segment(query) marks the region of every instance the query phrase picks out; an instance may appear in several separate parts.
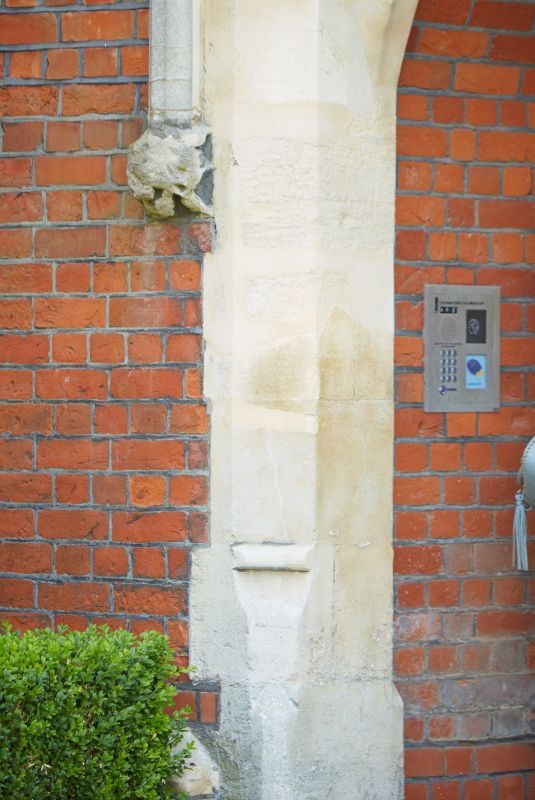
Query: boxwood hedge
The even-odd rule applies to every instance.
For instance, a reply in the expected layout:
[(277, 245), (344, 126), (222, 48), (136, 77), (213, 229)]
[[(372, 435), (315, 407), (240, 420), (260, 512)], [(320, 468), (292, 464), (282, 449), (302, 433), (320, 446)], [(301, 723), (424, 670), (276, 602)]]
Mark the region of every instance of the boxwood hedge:
[(172, 664), (172, 653), (165, 637), (155, 632), (144, 633), (138, 638), (123, 630), (114, 631), (93, 627), (83, 632), (36, 630), (21, 634), (6, 627), (0, 636), (0, 797), (11, 800), (156, 800), (172, 796), (166, 782), (171, 773), (180, 774), (191, 746), (184, 743), (185, 710), (170, 716), (165, 710), (172, 702), (176, 690), (168, 682), (179, 674)]

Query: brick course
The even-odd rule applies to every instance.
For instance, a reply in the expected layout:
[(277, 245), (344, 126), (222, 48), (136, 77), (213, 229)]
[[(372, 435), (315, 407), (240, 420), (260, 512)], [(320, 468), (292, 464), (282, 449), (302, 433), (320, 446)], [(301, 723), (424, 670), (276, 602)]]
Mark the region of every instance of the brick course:
[[(189, 220), (149, 224), (125, 185), (126, 149), (145, 126), (148, 60), (148, 1), (140, 0), (113, 3), (7, 0), (0, 9), (0, 45), (3, 82), (0, 91), (0, 111), (3, 115), (0, 163), (0, 473), (0, 614), (19, 627), (65, 624), (82, 628), (91, 621), (140, 631), (149, 627), (168, 632), (181, 663), (188, 657), (188, 579), (191, 547), (207, 544), (208, 415), (199, 390), (202, 367), (201, 274), (203, 253), (209, 249), (212, 235), (208, 222)], [(212, 687), (181, 700), (192, 704), (194, 718), (212, 725), (216, 720), (217, 694)]]
[[(396, 273), (396, 422), (395, 491), (396, 672), (406, 711), (406, 797), (410, 800), (484, 800), (533, 798), (535, 755), (533, 720), (528, 700), (533, 686), (533, 640), (535, 632), (533, 580), (512, 570), (511, 535), (516, 472), (526, 439), (535, 434), (535, 333), (532, 304), (535, 295), (533, 169), (535, 151), (533, 79), (535, 5), (528, 3), (476, 0), (421, 0), (401, 73), (398, 100), (399, 123)], [(427, 283), (500, 285), (502, 292), (502, 410), (496, 414), (424, 414), (423, 409), (422, 342), (423, 286)], [(530, 515), (530, 531), (535, 534), (535, 519)]]

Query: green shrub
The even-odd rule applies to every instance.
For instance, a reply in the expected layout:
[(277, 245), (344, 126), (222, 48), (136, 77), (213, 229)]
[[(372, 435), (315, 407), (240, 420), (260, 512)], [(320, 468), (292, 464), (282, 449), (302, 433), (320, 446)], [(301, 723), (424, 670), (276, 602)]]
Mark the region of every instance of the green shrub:
[[(155, 632), (144, 633), (138, 638), (124, 630), (112, 631), (92, 627), (83, 632), (39, 630), (20, 634), (6, 627), (0, 638), (0, 799), (9, 800), (158, 800), (172, 796), (165, 782), (171, 773), (180, 774), (191, 748), (182, 741), (186, 722), (185, 710), (171, 717), (163, 711), (173, 700), (175, 689), (167, 682), (179, 673), (172, 665), (172, 653), (165, 637)], [(178, 745), (178, 752), (170, 752)]]

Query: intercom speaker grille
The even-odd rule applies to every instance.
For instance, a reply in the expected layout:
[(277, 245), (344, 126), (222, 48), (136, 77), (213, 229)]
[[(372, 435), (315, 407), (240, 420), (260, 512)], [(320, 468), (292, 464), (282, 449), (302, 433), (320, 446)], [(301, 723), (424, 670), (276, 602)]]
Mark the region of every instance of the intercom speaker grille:
[(458, 337), (458, 327), (457, 323), (455, 319), (451, 317), (446, 317), (443, 321), (441, 325), (441, 335), (444, 341), (451, 342), (455, 341)]

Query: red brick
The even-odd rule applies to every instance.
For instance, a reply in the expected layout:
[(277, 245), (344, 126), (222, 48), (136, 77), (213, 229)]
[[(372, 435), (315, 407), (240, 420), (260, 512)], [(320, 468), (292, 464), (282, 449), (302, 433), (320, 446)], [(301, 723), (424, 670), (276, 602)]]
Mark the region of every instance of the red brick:
[(142, 441), (129, 440), (112, 442), (112, 464), (115, 469), (126, 469), (159, 470), (184, 469), (184, 446), (182, 442), (174, 440), (154, 440)]
[(104, 256), (106, 241), (106, 233), (104, 228), (79, 227), (62, 229), (58, 228), (37, 230), (35, 237), (35, 251), (37, 257), (54, 258), (85, 258), (93, 256)]
[(32, 373), (28, 371), (16, 370), (8, 370), (2, 369), (0, 372), (0, 400), (26, 400), (32, 398)]
[(420, 647), (411, 647), (398, 650), (395, 656), (395, 668), (397, 675), (410, 676), (418, 675), (423, 673), (425, 668), (425, 651)]
[(169, 491), (170, 501), (179, 506), (186, 506), (205, 505), (208, 500), (208, 487), (206, 478), (194, 476), (187, 476), (183, 475), (171, 477)]
[(435, 97), (433, 100), (433, 118), (436, 123), (449, 124), (457, 122), (461, 123), (464, 119), (465, 109), (465, 102), (463, 99), (450, 97)]
[(87, 357), (86, 348), (86, 336), (82, 334), (55, 334), (52, 338), (52, 360), (58, 363), (80, 364), (85, 362)]
[(478, 772), (483, 773), (509, 772), (532, 769), (535, 769), (535, 744), (510, 743), (504, 743), (478, 747), (476, 751), (476, 760)]
[(202, 222), (189, 224), (187, 228), (187, 237), (191, 250), (196, 253), (201, 254), (211, 252), (213, 244), (212, 228), (210, 223)]
[(106, 150), (116, 148), (118, 141), (118, 124), (116, 121), (96, 120), (87, 121), (83, 122), (83, 143), (85, 148), (99, 150)]
[(67, 12), (62, 15), (62, 41), (68, 41), (79, 42), (84, 41), (129, 39), (132, 35), (133, 29), (133, 11), (99, 11)]
[(159, 548), (142, 548), (133, 550), (133, 577), (162, 579), (165, 578), (165, 561), (163, 551)]
[(89, 502), (89, 480), (88, 476), (75, 474), (57, 474), (55, 482), (56, 500), (60, 503), (75, 505)]
[(106, 375), (103, 371), (91, 370), (75, 370), (63, 369), (38, 372), (36, 379), (36, 396), (45, 399), (105, 399), (107, 394), (106, 387)]
[(169, 268), (169, 285), (171, 290), (186, 291), (196, 291), (200, 289), (201, 277), (201, 266), (199, 262), (190, 260), (171, 261)]
[(404, 443), (400, 442), (395, 445), (395, 462), (396, 470), (402, 472), (416, 472), (426, 469), (428, 461), (427, 452), (427, 447), (424, 445)]
[(424, 259), (426, 254), (426, 236), (423, 231), (405, 230), (397, 230), (396, 235), (396, 258), (401, 260), (416, 261)]
[(435, 174), (434, 187), (435, 191), (443, 193), (459, 193), (464, 191), (464, 168), (462, 165), (448, 164), (435, 164)]
[(13, 78), (39, 79), (42, 75), (42, 59), (40, 51), (20, 51), (11, 53), (10, 66), (10, 76)]
[(439, 0), (420, 0), (416, 13), (416, 20), (420, 20), (430, 22), (443, 22), (449, 25), (462, 25), (467, 22), (468, 15), (470, 7), (470, 0), (449, 0), (447, 7)]
[(16, 230), (0, 230), (0, 250), (4, 258), (26, 258), (31, 256), (32, 245), (31, 242), (31, 231), (28, 229), (20, 229)]
[(130, 495), (132, 504), (139, 507), (144, 507), (159, 506), (165, 504), (166, 486), (166, 482), (164, 476), (153, 476), (141, 475), (139, 476), (134, 476), (130, 478)]
[(535, 227), (535, 206), (530, 202), (523, 202), (515, 200), (481, 200), (479, 204), (479, 221), (481, 226), (487, 228), (531, 228)]
[(38, 528), (40, 536), (47, 539), (69, 539), (100, 540), (107, 538), (108, 530), (108, 513), (91, 510), (73, 510), (45, 509), (38, 512)]
[(129, 567), (128, 560), (128, 555), (126, 549), (121, 547), (116, 547), (107, 546), (94, 549), (93, 561), (94, 574), (100, 576), (122, 576), (127, 575)]
[(398, 189), (403, 190), (429, 190), (431, 187), (431, 164), (424, 162), (419, 162), (403, 161), (398, 164)]
[(496, 124), (497, 120), (497, 103), (495, 100), (479, 98), (468, 98), (466, 101), (466, 121), (472, 125), (479, 126), (491, 126)]
[(117, 369), (112, 372), (110, 389), (112, 397), (125, 398), (137, 398), (158, 399), (164, 397), (171, 397), (180, 398), (182, 394), (182, 387), (181, 374), (179, 370), (167, 369)]
[(498, 800), (522, 800), (526, 797), (525, 790), (525, 782), (523, 776), (505, 776), (498, 779)]
[(0, 208), (0, 223), (9, 223), (35, 221), (41, 217), (42, 213), (42, 209), (41, 194), (32, 192), (18, 192), (16, 193), (7, 193), (2, 195), (2, 204)]
[(35, 150), (42, 141), (43, 131), (43, 122), (26, 122), (14, 123), (3, 122), (4, 135), (3, 140), (3, 149), (7, 152), (11, 151), (22, 152)]
[(525, 582), (522, 578), (514, 577), (503, 577), (494, 579), (494, 600), (497, 605), (522, 605), (525, 600)]
[(153, 586), (129, 586), (117, 585), (114, 590), (115, 606), (116, 611), (125, 613), (174, 616), (184, 612), (186, 605), (186, 598), (184, 590), (178, 587), (157, 588)]
[(122, 193), (115, 191), (105, 191), (97, 190), (88, 192), (86, 196), (87, 202), (87, 213), (88, 219), (110, 219), (119, 217), (121, 213)]
[(494, 131), (480, 131), (478, 141), (478, 158), (483, 161), (514, 162), (532, 162), (535, 158), (535, 133), (513, 132), (496, 130)]
[(443, 224), (445, 219), (445, 206), (443, 198), (427, 196), (397, 196), (396, 216), (398, 225), (407, 226), (439, 226)]
[(23, 435), (29, 433), (50, 433), (52, 428), (52, 411), (50, 406), (38, 404), (24, 404), (18, 403), (13, 405), (7, 404), (0, 405), (0, 431), (3, 433), (9, 433), (13, 435)]
[(127, 265), (123, 263), (100, 263), (95, 265), (94, 270), (94, 282), (93, 287), (95, 292), (100, 293), (126, 292), (128, 289), (128, 272)]
[(78, 403), (74, 404), (64, 403), (59, 407), (56, 407), (56, 432), (68, 435), (80, 435), (91, 433), (90, 406), (87, 404), (82, 404)]
[[(162, 362), (163, 358), (163, 354), (162, 337), (157, 334), (140, 333), (138, 334), (132, 334), (128, 336), (128, 355), (130, 363), (141, 363), (156, 364)], [(173, 360), (168, 357), (167, 361)]]
[(63, 87), (63, 114), (67, 116), (74, 116), (86, 114), (128, 114), (134, 110), (135, 96), (135, 86), (127, 84), (82, 84), (78, 85), (67, 85)]
[(31, 161), (27, 158), (12, 158), (0, 158), (0, 185), (6, 187), (13, 187), (20, 188), (22, 185), (31, 184)]
[(439, 128), (419, 126), (417, 127), (402, 125), (398, 127), (397, 142), (397, 150), (398, 156), (438, 157), (445, 156), (447, 151), (447, 132)]
[(59, 575), (83, 576), (88, 575), (90, 569), (90, 552), (89, 547), (83, 546), (63, 546), (59, 545), (56, 550), (56, 573)]
[(154, 542), (174, 542), (183, 541), (185, 537), (185, 518), (183, 513), (172, 511), (162, 511), (158, 512), (115, 512), (113, 516), (113, 540), (117, 542), (131, 542), (135, 543)]
[[(54, 122), (50, 121), (47, 126), (46, 149), (52, 151), (72, 151), (80, 149), (80, 123), (76, 122), (64, 122), (66, 121)], [(45, 160), (40, 162), (40, 173), (46, 172), (54, 163), (49, 156)], [(72, 157), (69, 157), (69, 162), (76, 166), (76, 162), (74, 162)], [(57, 180), (51, 179), (48, 183), (55, 184)], [(67, 183), (76, 183), (76, 181), (67, 180)], [(54, 178), (54, 173), (51, 177)]]
[(61, 440), (45, 440), (38, 443), (37, 460), (37, 466), (41, 469), (97, 470), (106, 469), (108, 464), (108, 447), (107, 442), (87, 440), (70, 441), (69, 446), (65, 448), (65, 442)]
[(492, 237), (492, 250), (494, 260), (499, 263), (515, 263), (522, 262), (523, 258), (523, 242), (522, 235), (518, 233), (494, 233)]
[(84, 49), (84, 68), (83, 73), (85, 77), (95, 77), (116, 76), (118, 71), (117, 52), (117, 48), (109, 47), (103, 47), (99, 48)]
[(163, 225), (154, 223), (149, 226), (119, 225), (110, 227), (110, 255), (124, 257), (126, 256), (163, 255), (175, 256), (180, 252), (181, 234), (181, 229), (170, 225)]
[(131, 430), (135, 433), (164, 433), (166, 426), (166, 408), (164, 405), (142, 404), (140, 405), (133, 405), (131, 408)]
[(109, 591), (107, 585), (99, 583), (78, 582), (76, 583), (50, 584), (40, 584), (38, 590), (38, 602), (40, 608), (60, 611), (99, 612), (105, 612), (109, 610)]
[(24, 330), (31, 327), (31, 300), (0, 300), (0, 328), (5, 329), (20, 330)]
[(19, 116), (42, 115), (47, 114), (52, 115), (56, 114), (58, 105), (58, 88), (53, 86), (9, 86), (0, 88), (0, 115), (15, 117)]
[[(5, 334), (0, 337), (0, 361), (4, 363), (29, 364), (46, 363), (48, 360), (48, 337), (37, 335), (13, 335)], [(26, 373), (17, 373), (21, 376), (21, 380), (24, 385)], [(17, 377), (15, 373), (4, 373), (5, 378), (10, 376)]]
[(475, 487), (473, 478), (462, 476), (449, 476), (444, 479), (444, 496), (447, 504), (462, 505), (470, 504), (474, 501), (475, 495)]
[(207, 724), (215, 724), (217, 721), (217, 694), (213, 692), (200, 692), (199, 695), (200, 717), (202, 723)]
[(126, 502), (126, 482), (124, 477), (113, 475), (95, 475), (93, 478), (93, 490), (95, 502), (101, 505), (124, 505)]
[(33, 595), (33, 583), (29, 580), (0, 578), (0, 606), (11, 608), (34, 608)]
[(49, 221), (78, 221), (82, 219), (83, 212), (82, 199), (82, 193), (74, 191), (59, 191), (47, 192), (46, 196), (47, 216)]
[(174, 327), (180, 324), (181, 314), (179, 301), (169, 297), (145, 297), (143, 298), (113, 298), (110, 302), (110, 326), (115, 327), (140, 328)]
[(412, 783), (406, 783), (405, 786), (404, 800), (428, 800), (428, 788), (427, 784), (421, 783)]
[(400, 608), (421, 608), (426, 605), (425, 592), (425, 586), (421, 583), (407, 583), (409, 582), (400, 584), (397, 591), (398, 597), (398, 603)]
[(429, 117), (429, 100), (427, 96), (411, 94), (398, 94), (397, 101), (397, 113), (398, 119), (405, 119), (415, 121), (426, 121)]
[(532, 184), (532, 176), (530, 167), (506, 167), (504, 170), (504, 194), (507, 196), (524, 196), (531, 194)]
[(202, 385), (202, 374), (200, 369), (185, 369), (185, 385), (186, 383), (185, 394), (186, 398), (195, 399), (201, 399), (203, 394)]
[(455, 233), (448, 232), (429, 233), (429, 258), (434, 261), (450, 261), (456, 259), (457, 255), (457, 237)]
[(129, 76), (143, 76), (148, 75), (148, 47), (145, 45), (135, 45), (133, 46), (124, 46), (121, 51), (122, 74)]
[[(96, 156), (56, 156), (51, 157), (47, 156), (37, 157), (35, 166), (36, 172), (36, 183), (42, 185), (91, 185), (105, 182), (106, 174), (106, 163), (104, 158)], [(79, 125), (78, 127), (78, 138), (79, 136)]]
[(445, 607), (458, 605), (459, 595), (459, 585), (457, 580), (448, 579), (446, 580), (432, 581), (429, 585), (429, 606), (433, 608), (436, 607)]
[(447, 62), (432, 60), (423, 60), (406, 58), (403, 63), (399, 80), (399, 87), (406, 87), (428, 89), (446, 89), (449, 87), (451, 74), (451, 65)]
[[(19, 473), (7, 474), (0, 474), (0, 500), (4, 502), (44, 503), (51, 502), (52, 498), (52, 485), (50, 476), (44, 475), (27, 474), (23, 475)], [(4, 468), (17, 468), (17, 463), (4, 464)], [(28, 468), (32, 465), (20, 465)]]
[(460, 800), (461, 796), (461, 784), (457, 781), (447, 781), (443, 782), (435, 783), (432, 786), (432, 800)]
[(25, 14), (15, 13), (13, 14), (2, 14), (2, 26), (0, 30), (0, 45), (16, 45), (39, 44), (57, 41), (57, 28), (55, 15), (51, 13), (43, 13)]
[(90, 288), (90, 265), (86, 263), (77, 263), (75, 264), (58, 264), (56, 271), (56, 288), (58, 292), (88, 292)]
[(502, 125), (509, 127), (526, 127), (526, 113), (530, 106), (524, 102), (515, 100), (501, 100), (501, 117)]
[(471, 24), (475, 26), (484, 27), (494, 29), (529, 31), (532, 26), (535, 15), (535, 10), (531, 4), (511, 2), (504, 3), (499, 0), (478, 0), (472, 15)]
[(489, 252), (488, 237), (482, 234), (472, 233), (461, 233), (459, 236), (459, 257), (461, 261), (472, 263), (486, 263), (489, 259), (488, 254)]
[(32, 538), (34, 531), (34, 521), (33, 512), (28, 509), (0, 509), (0, 538), (7, 538), (13, 537), (20, 538)]
[(108, 404), (95, 407), (94, 416), (94, 429), (96, 434), (116, 434), (127, 433), (128, 425), (128, 415), (126, 406), (115, 404)]
[(0, 568), (2, 572), (13, 572), (26, 574), (37, 573), (50, 573), (52, 569), (52, 549), (50, 545), (33, 543), (9, 543), (5, 542), (0, 544)]
[(478, 636), (507, 637), (531, 634), (535, 631), (535, 613), (528, 611), (483, 611), (478, 614), (477, 623), (477, 630)]
[(443, 752), (441, 748), (420, 748), (416, 749), (408, 748), (405, 751), (405, 774), (407, 778), (420, 777), (428, 777), (442, 776), (444, 773), (444, 765)]
[(433, 509), (429, 515), (429, 533), (432, 538), (455, 538), (459, 536), (460, 528), (460, 515), (458, 511), (447, 509)]
[(465, 63), (461, 62), (456, 65), (454, 88), (457, 91), (470, 92), (479, 94), (515, 95), (518, 89), (520, 78), (520, 69), (516, 67), (495, 66), (486, 64)]
[(404, 546), (395, 548), (394, 568), (395, 574), (436, 574), (441, 571), (442, 563), (442, 548), (438, 546), (422, 545), (416, 546)]
[(50, 50), (47, 55), (47, 71), (46, 75), (48, 79), (71, 79), (78, 76), (78, 71), (79, 55), (77, 50), (72, 49)]
[(90, 297), (85, 298), (63, 298), (36, 299), (35, 304), (35, 327), (40, 328), (99, 328), (104, 326), (106, 319), (106, 305), (104, 300)]
[(119, 363), (124, 361), (124, 339), (120, 334), (106, 333), (95, 333), (91, 335), (90, 344), (90, 358), (93, 363)]
[(450, 58), (478, 58), (486, 55), (489, 41), (489, 37), (487, 33), (477, 31), (433, 28), (423, 28), (416, 51), (427, 54), (443, 56)]

